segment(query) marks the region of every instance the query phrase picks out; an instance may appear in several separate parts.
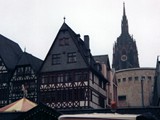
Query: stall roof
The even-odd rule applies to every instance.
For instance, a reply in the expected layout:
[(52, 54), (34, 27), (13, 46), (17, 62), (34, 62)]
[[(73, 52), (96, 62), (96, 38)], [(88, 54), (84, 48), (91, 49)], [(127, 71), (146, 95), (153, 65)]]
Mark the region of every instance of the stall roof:
[(0, 107), (0, 112), (18, 112), (16, 111), (21, 112), (25, 112), (35, 107), (36, 105), (37, 107), (37, 104), (25, 98), (23, 98), (21, 99), (16, 101), (8, 105), (1, 108)]

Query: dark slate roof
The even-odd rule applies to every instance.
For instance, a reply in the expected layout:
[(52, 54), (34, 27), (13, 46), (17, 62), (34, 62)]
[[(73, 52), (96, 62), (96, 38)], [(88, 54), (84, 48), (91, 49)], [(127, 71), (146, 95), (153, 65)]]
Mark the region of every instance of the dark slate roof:
[[(83, 40), (81, 39), (79, 34), (77, 34), (64, 22), (62, 26), (59, 31), (60, 32), (61, 31), (65, 31), (65, 30), (69, 31), (70, 34), (76, 45), (85, 61), (88, 66), (93, 67), (94, 67), (95, 62), (91, 54), (89, 49), (87, 49), (85, 44)], [(90, 62), (88, 61), (88, 57), (90, 57)]]
[(22, 51), (18, 44), (1, 35), (0, 36), (0, 56), (3, 60), (3, 61), (8, 69), (12, 70), (16, 67), (15, 66), (17, 63), (21, 54), (22, 54)]
[(14, 120), (18, 118), (18, 117), (23, 115), (24, 114), (26, 113), (24, 112), (0, 112), (0, 120)]
[[(102, 77), (100, 78), (106, 80), (106, 78), (104, 78), (104, 77), (101, 73), (101, 72), (97, 70), (96, 62), (95, 61), (90, 51), (91, 50), (87, 48), (83, 40), (81, 39), (79, 34), (77, 34), (64, 22), (61, 27), (55, 39), (56, 41), (58, 34), (62, 31), (68, 31), (70, 34), (80, 53), (84, 60), (88, 66), (88, 68), (92, 70), (95, 74), (99, 75), (99, 77)], [(51, 51), (49, 51), (46, 57), (47, 59), (47, 57), (50, 52)], [(52, 44), (52, 47), (49, 49), (51, 50), (53, 46)]]
[(26, 52), (22, 52), (24, 53), (22, 54), (20, 59), (17, 65), (18, 66), (27, 65), (31, 65), (31, 66), (35, 72), (38, 72), (41, 66), (43, 61), (40, 59)]
[(95, 55), (97, 56), (93, 56), (95, 61), (100, 61), (98, 62), (106, 64), (108, 70), (112, 69), (110, 68), (110, 64), (108, 55)]

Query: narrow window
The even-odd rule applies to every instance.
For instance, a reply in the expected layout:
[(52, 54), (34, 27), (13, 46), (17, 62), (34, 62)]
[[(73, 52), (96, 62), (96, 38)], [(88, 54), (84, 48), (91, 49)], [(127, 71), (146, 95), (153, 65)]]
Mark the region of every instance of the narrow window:
[(31, 69), (28, 65), (26, 68), (25, 66), (25, 72), (26, 74), (30, 74), (31, 73)]
[(69, 44), (69, 38), (64, 37), (60, 39), (59, 40), (59, 45), (62, 46), (68, 46)]
[(128, 77), (128, 80), (131, 81), (132, 81), (132, 77)]
[(120, 96), (118, 96), (118, 100), (121, 101), (125, 101), (126, 100), (126, 96), (124, 95)]
[(17, 69), (17, 75), (19, 75), (23, 74), (23, 68), (21, 67)]
[(74, 53), (68, 53), (67, 60), (68, 63), (75, 63), (77, 60), (76, 56), (76, 52), (72, 52)]
[(3, 64), (2, 60), (0, 58), (0, 66), (4, 65)]
[(152, 80), (152, 77), (150, 76), (148, 76), (148, 80)]
[(52, 54), (52, 65), (56, 65), (60, 64), (60, 54)]
[(92, 83), (96, 82), (94, 80), (94, 74), (92, 72)]
[(138, 76), (137, 77), (136, 75), (135, 80), (138, 80)]
[(118, 79), (118, 83), (122, 82), (121, 81), (121, 79)]
[(123, 82), (126, 82), (126, 78), (123, 78)]
[(65, 42), (64, 44), (64, 39), (62, 38), (60, 39), (59, 40), (59, 44), (60, 46), (64, 46)]
[(103, 109), (105, 106), (105, 101), (103, 97), (99, 96), (99, 104)]
[(65, 41), (64, 42), (67, 47), (69, 44), (69, 38), (65, 38)]

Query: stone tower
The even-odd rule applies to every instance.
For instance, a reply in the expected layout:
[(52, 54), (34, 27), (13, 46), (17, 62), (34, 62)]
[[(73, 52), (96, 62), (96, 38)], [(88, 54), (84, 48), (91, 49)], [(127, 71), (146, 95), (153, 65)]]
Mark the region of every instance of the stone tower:
[(136, 43), (132, 36), (129, 33), (128, 21), (127, 18), (125, 10), (125, 5), (123, 2), (123, 15), (121, 25), (121, 34), (117, 39), (117, 40), (114, 45), (113, 50), (113, 60), (112, 67), (116, 69), (114, 70), (118, 70), (130, 68), (134, 68), (139, 67), (138, 53)]

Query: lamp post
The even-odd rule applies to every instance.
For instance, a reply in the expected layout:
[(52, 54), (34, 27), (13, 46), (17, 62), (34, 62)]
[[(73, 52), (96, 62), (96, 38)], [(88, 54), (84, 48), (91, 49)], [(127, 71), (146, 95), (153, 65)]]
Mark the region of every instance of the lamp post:
[(145, 78), (143, 75), (141, 78), (141, 95), (142, 107), (144, 107), (144, 94), (143, 91), (144, 93), (143, 86), (143, 82)]

